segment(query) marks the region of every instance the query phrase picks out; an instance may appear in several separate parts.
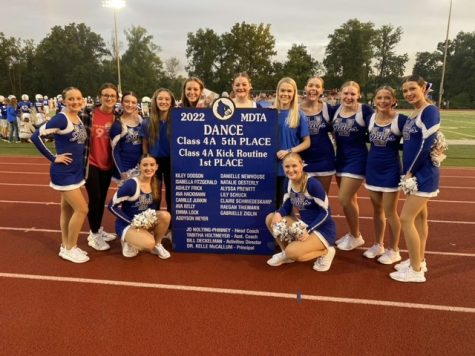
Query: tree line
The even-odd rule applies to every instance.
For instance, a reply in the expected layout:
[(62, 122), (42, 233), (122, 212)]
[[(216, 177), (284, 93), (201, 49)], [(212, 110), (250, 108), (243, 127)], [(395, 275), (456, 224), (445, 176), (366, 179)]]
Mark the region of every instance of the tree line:
[[(385, 83), (399, 89), (408, 59), (408, 54), (397, 54), (396, 50), (403, 34), (402, 28), (389, 25), (377, 27), (371, 22), (361, 22), (356, 19), (350, 19), (330, 34), (323, 61), (319, 62), (308, 51), (304, 44), (292, 44), (284, 61), (276, 61), (275, 38), (272, 34), (270, 24), (251, 24), (244, 22), (234, 24), (228, 32), (220, 34), (209, 28), (201, 29), (187, 34), (185, 70), (189, 76), (197, 76), (203, 80), (207, 88), (216, 92), (230, 91), (233, 75), (246, 70), (251, 77), (254, 90), (273, 90), (281, 77), (290, 75), (302, 90), (309, 76), (318, 75), (324, 77), (326, 89), (339, 88), (345, 80), (357, 80), (368, 100), (377, 87)], [(114, 43), (109, 47), (102, 37), (83, 23), (72, 23), (63, 27), (54, 26), (48, 35), (36, 45), (33, 40), (7, 37), (0, 31), (0, 93), (4, 95), (13, 94), (18, 96), (24, 93), (55, 95), (71, 84), (78, 87), (86, 94), (93, 96), (102, 82), (117, 82), (117, 73)], [(126, 42), (120, 58), (121, 66), (122, 88), (127, 90), (132, 89), (141, 96), (150, 95), (159, 87), (168, 87), (179, 97), (184, 79), (179, 73), (180, 61), (174, 57), (164, 60), (160, 56), (160, 48), (145, 28), (137, 26), (124, 30)], [(459, 32), (454, 40), (449, 40), (443, 100), (453, 108), (475, 108), (475, 32)], [(412, 72), (433, 83), (433, 97), (438, 98), (445, 41), (439, 43), (433, 52), (418, 52)]]

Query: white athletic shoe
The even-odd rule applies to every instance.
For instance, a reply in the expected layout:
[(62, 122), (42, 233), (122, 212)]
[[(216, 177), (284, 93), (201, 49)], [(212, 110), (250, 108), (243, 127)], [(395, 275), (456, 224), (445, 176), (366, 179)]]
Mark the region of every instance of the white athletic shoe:
[[(407, 259), (399, 263), (394, 266), (395, 270), (398, 271), (409, 268), (410, 266), (410, 259)], [(421, 262), (421, 269), (423, 272), (427, 272), (428, 270), (427, 264), (425, 260)]]
[(333, 260), (336, 253), (336, 249), (333, 247), (329, 247), (328, 250), (327, 254), (318, 257), (313, 266), (314, 271), (324, 272), (329, 270), (331, 266)]
[(152, 254), (157, 255), (158, 255), (159, 258), (163, 259), (167, 259), (171, 257), (171, 256), (170, 252), (166, 250), (162, 244), (157, 244), (151, 251)]
[(106, 242), (115, 240), (117, 238), (116, 234), (106, 232), (103, 228), (102, 225), (98, 231), (98, 233), (102, 235), (104, 241), (106, 241)]
[(100, 251), (104, 251), (110, 249), (110, 245), (106, 242), (105, 242), (103, 237), (101, 233), (94, 233), (90, 232), (89, 236), (87, 237), (88, 245), (96, 250)]
[(70, 261), (74, 263), (83, 263), (89, 261), (90, 259), (87, 255), (83, 254), (79, 248), (75, 247), (71, 248), (73, 249), (68, 250), (63, 247), (62, 246), (62, 250), (60, 247), (60, 251), (59, 256), (64, 259)]
[(373, 246), (366, 250), (363, 254), (363, 256), (367, 258), (372, 259), (385, 253), (385, 251), (384, 247), (380, 244), (374, 244)]
[(295, 261), (291, 259), (290, 259), (286, 256), (285, 251), (282, 251), (282, 252), (275, 254), (267, 261), (267, 264), (271, 266), (276, 267), (281, 265), (285, 263), (291, 263)]
[(121, 240), (122, 248), (122, 253), (124, 257), (131, 258), (137, 256), (138, 252), (139, 253), (138, 249), (131, 245), (127, 242), (123, 240)]
[(397, 271), (390, 273), (390, 277), (395, 280), (402, 282), (425, 282), (426, 280), (424, 273), (422, 269), (418, 272), (413, 270), (411, 266), (408, 267), (408, 268)]
[(360, 234), (357, 238), (354, 237), (350, 235), (344, 241), (337, 245), (337, 248), (341, 250), (350, 251), (348, 250), (353, 250), (358, 247), (364, 245), (364, 240)]
[(384, 253), (385, 254), (381, 255), (378, 259), (378, 263), (379, 262), (383, 264), (392, 264), (401, 260), (401, 257), (399, 251), (395, 251), (391, 249), (387, 249)]

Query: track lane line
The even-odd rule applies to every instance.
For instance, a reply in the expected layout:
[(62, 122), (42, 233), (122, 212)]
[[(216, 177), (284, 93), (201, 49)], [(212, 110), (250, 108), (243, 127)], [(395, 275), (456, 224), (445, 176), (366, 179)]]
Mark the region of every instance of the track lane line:
[(425, 310), (432, 310), (446, 312), (455, 312), (475, 314), (475, 308), (444, 305), (436, 305), (416, 303), (401, 302), (378, 300), (324, 296), (302, 294), (300, 290), (296, 293), (285, 293), (262, 291), (223, 288), (219, 288), (196, 286), (178, 285), (110, 280), (53, 276), (9, 273), (0, 273), (0, 277), (5, 278), (60, 282), (90, 284), (127, 287), (183, 291), (190, 292), (198, 292), (214, 294), (222, 294), (242, 296), (249, 296), (269, 298), (296, 299), (301, 302), (306, 300), (311, 301), (330, 302), (334, 303), (355, 304), (414, 309)]

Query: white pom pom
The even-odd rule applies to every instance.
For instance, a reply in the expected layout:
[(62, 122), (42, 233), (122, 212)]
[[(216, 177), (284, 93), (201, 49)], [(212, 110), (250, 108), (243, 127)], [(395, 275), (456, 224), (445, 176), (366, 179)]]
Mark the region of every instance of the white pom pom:
[(405, 195), (411, 194), (418, 191), (418, 186), (416, 177), (412, 177), (407, 179), (404, 179), (404, 177), (402, 177), (400, 182), (399, 185), (403, 191)]
[(132, 221), (131, 226), (137, 229), (143, 229), (150, 230), (154, 228), (157, 222), (156, 210), (152, 209), (148, 209), (139, 214), (135, 215)]

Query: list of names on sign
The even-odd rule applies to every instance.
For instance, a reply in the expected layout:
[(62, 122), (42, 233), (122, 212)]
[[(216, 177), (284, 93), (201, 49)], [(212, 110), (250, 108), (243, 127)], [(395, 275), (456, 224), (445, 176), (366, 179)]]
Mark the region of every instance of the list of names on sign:
[(276, 150), (277, 119), (275, 110), (261, 109), (237, 109), (225, 120), (217, 118), (212, 109), (180, 109), (173, 112), (172, 153), (172, 163), (173, 187), (172, 195), (173, 207), (173, 237), (175, 250), (197, 252), (265, 254), (274, 252), (274, 240), (265, 226), (265, 216), (275, 210), (276, 164), (275, 154)]

